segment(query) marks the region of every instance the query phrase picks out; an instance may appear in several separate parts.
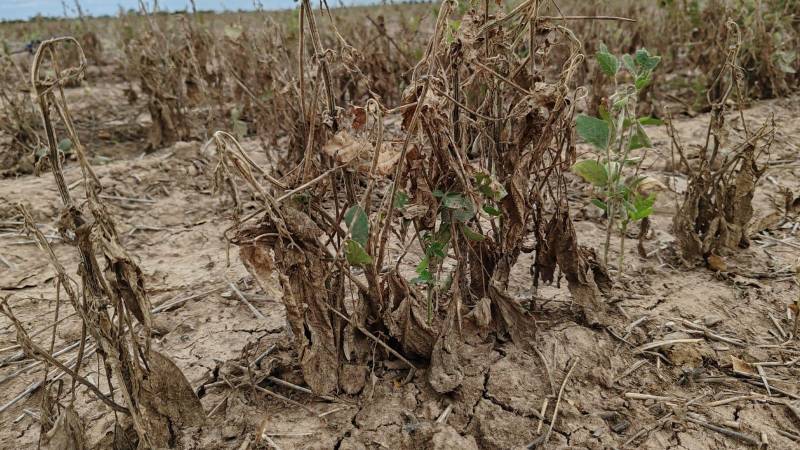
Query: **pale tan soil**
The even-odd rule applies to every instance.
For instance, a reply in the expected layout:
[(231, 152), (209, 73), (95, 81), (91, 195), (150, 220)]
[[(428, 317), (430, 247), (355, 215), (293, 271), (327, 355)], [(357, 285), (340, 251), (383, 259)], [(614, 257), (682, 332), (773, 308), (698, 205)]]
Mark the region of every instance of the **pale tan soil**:
[[(232, 225), (230, 197), (211, 194), (211, 161), (201, 153), (201, 142), (181, 143), (145, 156), (135, 150), (109, 153), (101, 140), (86, 140), (92, 154), (111, 157), (111, 163), (96, 166), (110, 206), (128, 249), (139, 259), (153, 307), (191, 296), (189, 301), (156, 315), (155, 349), (170, 355), (199, 393), (206, 412), (215, 411), (204, 428), (184, 430), (183, 448), (240, 448), (264, 432), (281, 448), (478, 448), (497, 449), (524, 446), (540, 434), (539, 410), (548, 398), (548, 421), (569, 366), (578, 361), (565, 386), (549, 447), (594, 448), (620, 447), (639, 431), (648, 430), (629, 446), (656, 449), (742, 448), (747, 444), (690, 422), (695, 413), (716, 424), (735, 421), (743, 434), (768, 441), (772, 449), (792, 448), (799, 444), (777, 433), (778, 428), (800, 435), (800, 417), (793, 417), (785, 405), (747, 399), (719, 406), (705, 406), (708, 402), (767, 390), (747, 383), (732, 371), (732, 356), (748, 362), (789, 362), (793, 365), (763, 367), (770, 386), (800, 396), (797, 340), (783, 344), (770, 315), (789, 333), (786, 306), (800, 294), (792, 270), (800, 261), (800, 239), (796, 232), (797, 211), (771, 225), (769, 234), (787, 244), (759, 238), (747, 249), (724, 256), (728, 271), (716, 273), (704, 267), (686, 268), (675, 255), (674, 237), (669, 233), (676, 193), (661, 192), (650, 238), (644, 243), (650, 258), (639, 258), (632, 238), (626, 244), (625, 275), (617, 277), (613, 298), (618, 314), (614, 327), (594, 330), (576, 322), (567, 287), (543, 286), (534, 294), (529, 273), (530, 255), (518, 265), (509, 289), (524, 304), (532, 303), (540, 327), (534, 353), (476, 330), (469, 318), (464, 319), (463, 384), (450, 396), (441, 396), (430, 388), (424, 368), (406, 384), (407, 367), (395, 360), (366, 369), (366, 384), (359, 395), (342, 395), (333, 403), (268, 382), (260, 384), (305, 405), (311, 412), (246, 387), (233, 390), (227, 383), (274, 344), (274, 350), (250, 371), (254, 380), (268, 374), (302, 386), (302, 376), (293, 365), (291, 339), (286, 333), (283, 308), (275, 292), (261, 293), (240, 262), (235, 246), (229, 249), (222, 232)], [(0, 291), (30, 332), (52, 323), (56, 300), (53, 272), (43, 254), (23, 233), (14, 205), (23, 202), (50, 237), (61, 206), (50, 174), (0, 180), (0, 255), (11, 267), (0, 262)], [(752, 128), (773, 114), (778, 129), (771, 157), (774, 163), (759, 183), (755, 202), (757, 219), (784, 208), (780, 186), (800, 196), (800, 128), (797, 98), (757, 103), (745, 113)], [(0, 448), (34, 448), (40, 425), (23, 410), (37, 411), (39, 398), (35, 393), (0, 414)], [(107, 448), (114, 421), (113, 413), (79, 386), (76, 406), (93, 447)], [(573, 198), (572, 213), (580, 243), (600, 249), (605, 224), (588, 201), (589, 188), (575, 177), (571, 191), (587, 194)], [(652, 130), (655, 149), (647, 158), (647, 172), (680, 193), (686, 187), (686, 175), (671, 172), (669, 142), (664, 130)], [(5, 404), (42, 376), (40, 366), (6, 380), (29, 362), (12, 361), (0, 368), (0, 405)], [(690, 153), (705, 140), (706, 116), (679, 120), (675, 125)], [(88, 113), (107, 100), (93, 101), (81, 87), (74, 91), (79, 127), (98, 118)], [(62, 349), (80, 338), (79, 322), (73, 316), (59, 325), (54, 348)], [(0, 317), (0, 362), (15, 354), (15, 335), (8, 320)], [(719, 335), (745, 341), (742, 347), (688, 332), (681, 319), (698, 322)], [(658, 348), (650, 353), (637, 353), (636, 347), (655, 340), (700, 337), (700, 342)], [(52, 246), (72, 277), (78, 279), (75, 252), (55, 239)], [(104, 372), (93, 357), (81, 372), (107, 391)], [(232, 281), (267, 319), (258, 319), (228, 287)], [(259, 164), (268, 165), (257, 141), (245, 141), (245, 149)], [(81, 178), (77, 164), (67, 162), (65, 173), (68, 184)], [(630, 399), (626, 392), (668, 397), (659, 401)], [(49, 346), (49, 332), (35, 338), (40, 345)], [(417, 262), (420, 250), (412, 247), (408, 261)], [(452, 403), (452, 409), (440, 425), (434, 423)], [(109, 95), (122, 96), (119, 86), (109, 86)], [(73, 313), (64, 302), (60, 317)], [(248, 202), (245, 214), (254, 211), (255, 202)], [(81, 185), (72, 194), (83, 199)], [(75, 354), (71, 352), (59, 356), (64, 361)], [(102, 119), (128, 121), (112, 115)]]

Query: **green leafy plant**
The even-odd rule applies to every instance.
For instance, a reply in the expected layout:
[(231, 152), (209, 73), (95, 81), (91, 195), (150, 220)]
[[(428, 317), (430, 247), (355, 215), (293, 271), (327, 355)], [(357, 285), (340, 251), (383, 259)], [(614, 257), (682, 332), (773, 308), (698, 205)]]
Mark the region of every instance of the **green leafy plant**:
[(453, 279), (451, 274), (441, 278), (442, 265), (452, 243), (454, 233), (461, 233), (467, 240), (476, 241), (483, 241), (486, 236), (471, 228), (468, 223), (475, 217), (477, 213), (475, 205), (469, 197), (461, 193), (444, 192), (437, 190), (432, 193), (439, 200), (438, 213), (441, 219), (437, 229), (432, 232), (423, 232), (419, 238), (424, 251), (425, 255), (416, 267), (417, 276), (411, 281), (418, 284), (425, 284), (428, 288), (428, 320), (433, 319), (434, 297), (438, 291), (447, 292)]
[(354, 205), (346, 211), (344, 218), (347, 225), (350, 237), (345, 244), (345, 257), (350, 265), (360, 267), (364, 267), (372, 263), (372, 259), (366, 250), (367, 244), (369, 237), (369, 222), (367, 214), (362, 207), (358, 205)]
[(577, 162), (571, 169), (598, 189), (598, 197), (591, 202), (605, 212), (607, 219), (606, 238), (604, 248), (604, 260), (607, 265), (612, 230), (616, 223), (621, 231), (620, 243), (619, 270), (623, 267), (625, 235), (630, 224), (646, 219), (652, 212), (655, 199), (655, 194), (646, 195), (638, 189), (644, 177), (638, 175), (643, 158), (632, 158), (632, 151), (653, 146), (644, 127), (661, 123), (658, 119), (637, 116), (637, 106), (641, 93), (651, 83), (653, 72), (660, 62), (660, 57), (651, 55), (646, 49), (640, 49), (634, 55), (626, 54), (620, 58), (610, 52), (605, 45), (601, 45), (600, 50), (596, 55), (596, 60), (602, 72), (614, 81), (614, 92), (610, 97), (607, 105), (600, 105), (598, 118), (580, 114), (576, 119), (576, 128), (580, 137), (598, 150), (597, 159)]

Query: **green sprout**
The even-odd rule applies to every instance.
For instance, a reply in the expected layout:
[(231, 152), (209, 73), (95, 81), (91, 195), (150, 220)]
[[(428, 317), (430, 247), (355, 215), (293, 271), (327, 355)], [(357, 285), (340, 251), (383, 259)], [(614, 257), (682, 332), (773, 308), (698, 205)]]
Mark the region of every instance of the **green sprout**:
[[(599, 151), (596, 159), (578, 162), (571, 169), (598, 189), (598, 197), (592, 200), (593, 204), (604, 211), (607, 218), (606, 237), (604, 247), (604, 262), (608, 265), (608, 256), (613, 226), (618, 223), (621, 234), (620, 240), (619, 271), (623, 271), (625, 235), (630, 224), (644, 219), (651, 215), (655, 199), (655, 194), (646, 195), (639, 192), (639, 184), (645, 179), (638, 174), (643, 158), (632, 158), (632, 151), (653, 146), (643, 127), (662, 123), (657, 119), (646, 117), (638, 117), (636, 111), (640, 96), (645, 88), (651, 83), (653, 71), (661, 60), (659, 56), (653, 56), (645, 49), (640, 49), (633, 55), (626, 54), (620, 58), (609, 52), (605, 45), (601, 45), (600, 51), (596, 55), (597, 62), (602, 72), (613, 79), (615, 90), (607, 105), (600, 105), (599, 118), (580, 114), (576, 120), (576, 129), (580, 137)], [(630, 77), (623, 77), (626, 71)]]

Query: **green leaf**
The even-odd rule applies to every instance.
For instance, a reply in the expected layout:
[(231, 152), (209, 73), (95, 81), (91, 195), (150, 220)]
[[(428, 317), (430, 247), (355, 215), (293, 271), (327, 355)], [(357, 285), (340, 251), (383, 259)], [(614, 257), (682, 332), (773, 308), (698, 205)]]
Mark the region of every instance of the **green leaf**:
[(409, 198), (407, 194), (405, 192), (401, 191), (397, 191), (396, 195), (394, 199), (393, 205), (396, 209), (400, 209), (400, 210), (404, 209), (408, 202)]
[(626, 54), (622, 56), (622, 58), (623, 64), (630, 73), (634, 74), (637, 72), (635, 63), (632, 56), (628, 54)]
[(347, 260), (350, 265), (355, 266), (364, 267), (372, 263), (372, 258), (367, 253), (359, 242), (351, 239), (346, 240), (345, 255)]
[(646, 71), (638, 75), (635, 81), (635, 87), (637, 91), (641, 91), (648, 85), (649, 85), (652, 79), (652, 72)]
[(416, 267), (416, 273), (419, 275), (411, 281), (417, 284), (429, 284), (432, 280), (432, 276), (429, 270), (429, 258), (425, 256)]
[(659, 126), (664, 124), (665, 122), (659, 119), (648, 116), (644, 117), (640, 117), (638, 120), (641, 125), (646, 126), (654, 126), (658, 125)]
[(613, 77), (616, 75), (619, 70), (620, 65), (619, 61), (616, 56), (606, 51), (601, 51), (596, 54), (596, 58), (600, 68), (601, 68), (602, 72), (608, 76)]
[(485, 212), (489, 215), (494, 217), (498, 217), (502, 214), (501, 211), (494, 207), (490, 205), (484, 205), (482, 209)]
[(469, 227), (465, 225), (462, 226), (462, 231), (463, 231), (466, 238), (472, 241), (476, 241), (480, 242), (485, 240), (485, 236), (473, 230)]
[(579, 115), (576, 119), (576, 126), (578, 134), (587, 142), (604, 151), (608, 147), (610, 133), (608, 123), (605, 121), (597, 118), (584, 115)]
[(601, 104), (598, 109), (598, 114), (602, 120), (606, 121), (608, 123), (612, 123), (612, 120), (609, 113), (606, 108), (605, 104)]
[(428, 270), (429, 264), (429, 259), (426, 255), (420, 262), (417, 266), (415, 270), (418, 274), (420, 274)]
[[(449, 210), (449, 217), (456, 222), (467, 222), (475, 216), (475, 206), (469, 198), (459, 193), (447, 193), (442, 199), (442, 206), (448, 210)], [(447, 215), (443, 214), (443, 218), (447, 219)]]
[(634, 200), (634, 205), (635, 203), (637, 209), (648, 208), (652, 208), (655, 202), (656, 198), (655, 193), (651, 193), (646, 197), (640, 196), (642, 195), (637, 195)]
[(367, 215), (361, 206), (355, 204), (346, 211), (344, 218), (353, 240), (360, 244), (362, 248), (366, 247), (369, 236), (369, 224)]
[(593, 204), (602, 210), (607, 212), (608, 211), (608, 207), (606, 203), (598, 199), (592, 199), (591, 202)]
[(446, 256), (444, 249), (446, 244), (445, 242), (433, 242), (426, 248), (426, 255), (430, 257), (434, 257), (443, 258)]
[(657, 67), (661, 60), (660, 56), (651, 56), (648, 50), (643, 48), (636, 51), (635, 60), (636, 65), (640, 67), (644, 71), (652, 71)]
[(507, 192), (502, 184), (490, 175), (485, 173), (476, 173), (475, 178), (478, 191), (485, 197), (493, 200), (497, 202), (501, 201), (507, 194)]
[(650, 216), (653, 212), (653, 208), (656, 198), (655, 194), (653, 193), (645, 197), (634, 193), (632, 202), (624, 201), (625, 206), (628, 213), (629, 218), (634, 221), (638, 221)]
[(73, 144), (71, 140), (68, 138), (63, 138), (58, 144), (58, 148), (61, 152), (65, 153), (69, 153), (72, 148), (73, 148)]
[(649, 137), (641, 125), (637, 124), (634, 130), (629, 143), (629, 148), (633, 150), (641, 148), (652, 148), (652, 143)]
[(608, 173), (605, 167), (595, 160), (584, 160), (586, 161), (581, 161), (572, 166), (572, 171), (580, 176), (593, 185), (599, 187), (605, 187), (608, 181)]

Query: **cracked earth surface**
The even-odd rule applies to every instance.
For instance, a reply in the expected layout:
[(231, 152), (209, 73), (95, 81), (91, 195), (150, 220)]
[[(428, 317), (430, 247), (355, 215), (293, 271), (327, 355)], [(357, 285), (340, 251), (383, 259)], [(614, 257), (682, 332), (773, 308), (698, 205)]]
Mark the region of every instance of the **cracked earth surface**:
[[(424, 365), (408, 383), (406, 366), (396, 360), (356, 369), (352, 391), (327, 400), (282, 386), (268, 377), (303, 386), (287, 331), (279, 292), (262, 292), (241, 264), (234, 247), (229, 250), (222, 232), (233, 223), (224, 211), (231, 209), (229, 199), (212, 195), (210, 169), (198, 143), (180, 143), (144, 157), (121, 158), (97, 168), (128, 248), (139, 259), (156, 313), (154, 348), (170, 355), (196, 389), (210, 420), (205, 427), (186, 430), (180, 444), (185, 448), (236, 448), (267, 436), (283, 448), (358, 449), (376, 448), (503, 449), (524, 446), (549, 427), (558, 392), (571, 364), (577, 364), (565, 386), (550, 439), (550, 447), (601, 448), (632, 446), (648, 449), (742, 448), (741, 440), (711, 431), (688, 419), (701, 413), (707, 422), (734, 424), (741, 433), (767, 440), (773, 448), (791, 448), (797, 444), (776, 430), (800, 430), (800, 423), (784, 405), (750, 399), (712, 406), (713, 402), (739, 396), (768, 394), (755, 378), (733, 372), (732, 360), (794, 362), (800, 354), (797, 344), (782, 345), (770, 314), (786, 329), (785, 308), (798, 294), (798, 287), (785, 269), (796, 264), (800, 252), (792, 247), (757, 239), (750, 248), (725, 258), (730, 270), (720, 274), (704, 268), (685, 269), (673, 257), (670, 223), (676, 192), (663, 192), (646, 247), (653, 255), (645, 260), (626, 253), (629, 268), (617, 284), (612, 300), (619, 312), (616, 325), (597, 330), (577, 323), (565, 286), (543, 286), (534, 292), (525, 269), (514, 274), (510, 287), (520, 301), (531, 305), (539, 322), (538, 340), (523, 350), (464, 319), (464, 344), (456, 351), (464, 380), (451, 395), (438, 395), (428, 384)], [(12, 267), (0, 266), (0, 295), (6, 296), (29, 331), (50, 324), (56, 300), (53, 273), (41, 253), (20, 230), (13, 207), (18, 201), (26, 204), (47, 235), (53, 235), (59, 202), (50, 175), (0, 181), (0, 252)], [(795, 161), (798, 148), (797, 101), (760, 102), (747, 112), (754, 124), (773, 113), (780, 128), (771, 159)], [(0, 448), (28, 448), (36, 445), (39, 426), (24, 410), (37, 406), (36, 392), (7, 408), (1, 416)], [(800, 195), (799, 164), (773, 165), (757, 187), (756, 217), (767, 216), (780, 201), (779, 185)], [(113, 415), (79, 387), (78, 414), (85, 418), (92, 446), (106, 448), (112, 433)], [(41, 376), (20, 357), (0, 368), (0, 405), (7, 404)], [(668, 170), (669, 148), (666, 134), (656, 131), (647, 171), (679, 193), (687, 181)], [(742, 347), (711, 339), (639, 353), (636, 347), (656, 340), (704, 337), (682, 325), (680, 319), (696, 322), (718, 334), (746, 341)], [(602, 220), (577, 197), (572, 207), (580, 242), (598, 248), (603, 238)], [(766, 369), (774, 387), (796, 396), (797, 363)], [(79, 322), (72, 316), (59, 325), (55, 348), (65, 348), (80, 338)], [(705, 122), (702, 117), (680, 121), (676, 127), (685, 141), (701, 140)], [(71, 275), (78, 271), (70, 248), (54, 240), (53, 248)], [(0, 348), (7, 349), (16, 343), (9, 323), (0, 317)], [(108, 389), (95, 362), (84, 367), (85, 376)], [(228, 284), (233, 283), (264, 316), (257, 319)], [(262, 165), (267, 163), (256, 142), (245, 142), (245, 149)], [(68, 162), (65, 173), (69, 185), (79, 179), (78, 166)], [(790, 230), (778, 227), (770, 230), (777, 239), (793, 239)], [(253, 388), (252, 383), (291, 399), (290, 403)], [(232, 379), (251, 379), (251, 384), (234, 388)], [(648, 399), (632, 398), (630, 393), (654, 396)], [(0, 353), (5, 360), (16, 351)]]

